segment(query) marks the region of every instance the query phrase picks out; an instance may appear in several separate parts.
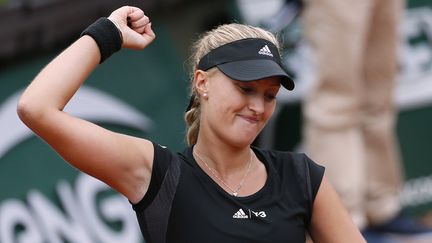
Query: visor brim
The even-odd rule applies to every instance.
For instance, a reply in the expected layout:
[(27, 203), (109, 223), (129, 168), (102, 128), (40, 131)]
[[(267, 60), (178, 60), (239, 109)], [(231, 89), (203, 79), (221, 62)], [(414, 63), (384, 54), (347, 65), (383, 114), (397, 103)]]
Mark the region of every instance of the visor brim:
[(230, 78), (239, 81), (251, 81), (263, 79), (271, 77), (279, 77), (281, 80), (281, 85), (290, 90), (294, 89), (295, 85), (293, 80), (279, 64), (272, 60), (262, 59), (257, 59), (255, 60), (245, 60), (230, 62), (225, 63), (217, 65), (220, 71)]

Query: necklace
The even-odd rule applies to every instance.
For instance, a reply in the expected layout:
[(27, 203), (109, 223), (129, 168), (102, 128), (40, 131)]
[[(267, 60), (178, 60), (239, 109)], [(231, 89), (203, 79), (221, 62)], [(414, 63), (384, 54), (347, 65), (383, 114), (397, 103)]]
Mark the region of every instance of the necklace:
[(196, 157), (202, 162), (203, 162), (208, 169), (216, 179), (217, 179), (227, 188), (231, 191), (233, 196), (237, 197), (238, 193), (243, 186), (246, 178), (250, 171), (252, 163), (252, 153), (250, 150), (250, 158), (248, 163), (248, 167), (239, 184), (235, 190), (234, 190), (218, 175), (217, 171), (209, 166), (206, 162), (206, 161), (201, 158), (194, 148), (193, 152)]

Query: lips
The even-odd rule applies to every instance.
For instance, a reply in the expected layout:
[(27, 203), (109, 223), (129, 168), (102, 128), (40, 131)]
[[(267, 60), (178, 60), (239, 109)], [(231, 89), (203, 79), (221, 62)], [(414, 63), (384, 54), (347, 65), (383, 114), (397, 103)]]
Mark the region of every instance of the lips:
[(239, 115), (240, 117), (248, 122), (253, 124), (257, 124), (259, 120), (256, 116), (240, 115)]

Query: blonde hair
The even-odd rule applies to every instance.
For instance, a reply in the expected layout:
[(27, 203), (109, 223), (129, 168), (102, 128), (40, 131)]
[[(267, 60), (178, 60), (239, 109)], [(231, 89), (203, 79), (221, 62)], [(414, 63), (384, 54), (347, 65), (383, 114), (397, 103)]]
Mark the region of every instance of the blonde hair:
[(203, 34), (192, 46), (192, 54), (190, 58), (190, 96), (194, 97), (192, 102), (191, 109), (185, 113), (184, 118), (186, 122), (187, 128), (186, 138), (188, 145), (196, 144), (199, 132), (201, 109), (200, 98), (194, 86), (194, 74), (197, 68), (197, 66), (201, 58), (212, 50), (218, 47), (231, 42), (247, 38), (259, 38), (267, 40), (273, 43), (279, 50), (280, 46), (279, 43), (273, 34), (261, 28), (242, 24), (233, 23), (231, 24), (227, 24), (221, 25), (214, 29)]

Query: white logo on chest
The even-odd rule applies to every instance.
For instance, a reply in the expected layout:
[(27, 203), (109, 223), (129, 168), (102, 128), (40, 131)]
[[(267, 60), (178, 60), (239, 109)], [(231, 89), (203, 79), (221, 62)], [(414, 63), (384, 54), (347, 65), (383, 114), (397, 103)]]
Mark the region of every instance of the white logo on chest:
[(248, 209), (247, 212), (249, 214), (246, 214), (244, 210), (240, 208), (237, 212), (234, 213), (233, 218), (238, 219), (250, 219), (253, 217), (261, 218), (265, 218), (267, 216), (265, 212), (266, 211), (262, 211), (256, 212), (252, 210)]

